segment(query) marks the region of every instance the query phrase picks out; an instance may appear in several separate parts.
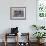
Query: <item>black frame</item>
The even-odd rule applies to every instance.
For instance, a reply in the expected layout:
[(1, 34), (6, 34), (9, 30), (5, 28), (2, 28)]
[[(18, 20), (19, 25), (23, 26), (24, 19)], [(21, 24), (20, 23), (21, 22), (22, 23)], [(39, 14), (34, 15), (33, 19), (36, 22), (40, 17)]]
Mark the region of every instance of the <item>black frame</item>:
[[(10, 7), (10, 20), (26, 20), (26, 7)], [(25, 17), (21, 19), (17, 18), (18, 19), (13, 19), (12, 16), (12, 8), (24, 8), (25, 10), (24, 9), (25, 13)]]

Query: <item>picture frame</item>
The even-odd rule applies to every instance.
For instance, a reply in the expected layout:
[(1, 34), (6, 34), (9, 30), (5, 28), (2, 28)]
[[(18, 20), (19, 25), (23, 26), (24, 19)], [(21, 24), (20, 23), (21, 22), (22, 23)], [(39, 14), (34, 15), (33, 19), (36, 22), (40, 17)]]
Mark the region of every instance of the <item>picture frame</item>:
[(26, 7), (10, 7), (10, 19), (13, 20), (25, 20), (26, 18)]
[(36, 14), (39, 20), (40, 19), (44, 19), (45, 18), (46, 20), (46, 3), (45, 5), (46, 1), (46, 0), (45, 1), (43, 0), (39, 0), (35, 2), (37, 3), (36, 6), (37, 14)]
[(43, 2), (45, 1), (46, 3), (46, 0), (37, 0), (36, 3), (36, 12), (37, 10), (36, 15), (36, 24), (39, 25), (44, 25), (42, 26), (46, 25), (45, 23), (46, 21), (46, 6)]

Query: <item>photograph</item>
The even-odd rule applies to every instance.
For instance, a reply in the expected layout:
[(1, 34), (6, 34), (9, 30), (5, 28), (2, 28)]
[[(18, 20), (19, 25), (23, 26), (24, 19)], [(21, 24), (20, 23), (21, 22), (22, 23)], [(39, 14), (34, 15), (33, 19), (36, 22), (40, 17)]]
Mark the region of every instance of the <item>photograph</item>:
[(11, 7), (10, 10), (10, 19), (13, 20), (25, 20), (26, 18), (26, 7)]

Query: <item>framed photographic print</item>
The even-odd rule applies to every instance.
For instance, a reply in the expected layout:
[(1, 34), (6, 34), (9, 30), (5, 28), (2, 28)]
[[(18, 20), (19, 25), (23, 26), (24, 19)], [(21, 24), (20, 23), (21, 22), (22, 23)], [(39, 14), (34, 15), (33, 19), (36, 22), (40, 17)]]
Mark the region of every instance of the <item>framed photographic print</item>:
[(46, 18), (46, 0), (38, 0), (37, 3), (37, 15), (39, 18), (40, 19)]
[(37, 11), (36, 14), (37, 12), (36, 17), (36, 21), (37, 25), (46, 25), (46, 0), (37, 0), (37, 1), (36, 4), (37, 2), (36, 6), (37, 8), (36, 9)]
[(26, 7), (11, 7), (10, 10), (10, 19), (13, 20), (25, 20), (26, 18)]

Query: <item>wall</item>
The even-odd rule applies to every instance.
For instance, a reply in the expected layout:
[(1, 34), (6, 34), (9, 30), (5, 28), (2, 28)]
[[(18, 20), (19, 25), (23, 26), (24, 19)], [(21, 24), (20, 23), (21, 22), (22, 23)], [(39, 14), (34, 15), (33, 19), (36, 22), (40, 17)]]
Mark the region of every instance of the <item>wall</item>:
[[(0, 0), (0, 34), (5, 33), (3, 32), (8, 32), (9, 31), (10, 33), (10, 30), (6, 30), (12, 27), (17, 27), (15, 26), (19, 27), (19, 32), (30, 32), (30, 36), (32, 36), (32, 32), (35, 32), (33, 31), (32, 31), (31, 26), (32, 24), (36, 24), (36, 0)], [(24, 7), (22, 6), (26, 7), (26, 20), (10, 20), (10, 7)]]

